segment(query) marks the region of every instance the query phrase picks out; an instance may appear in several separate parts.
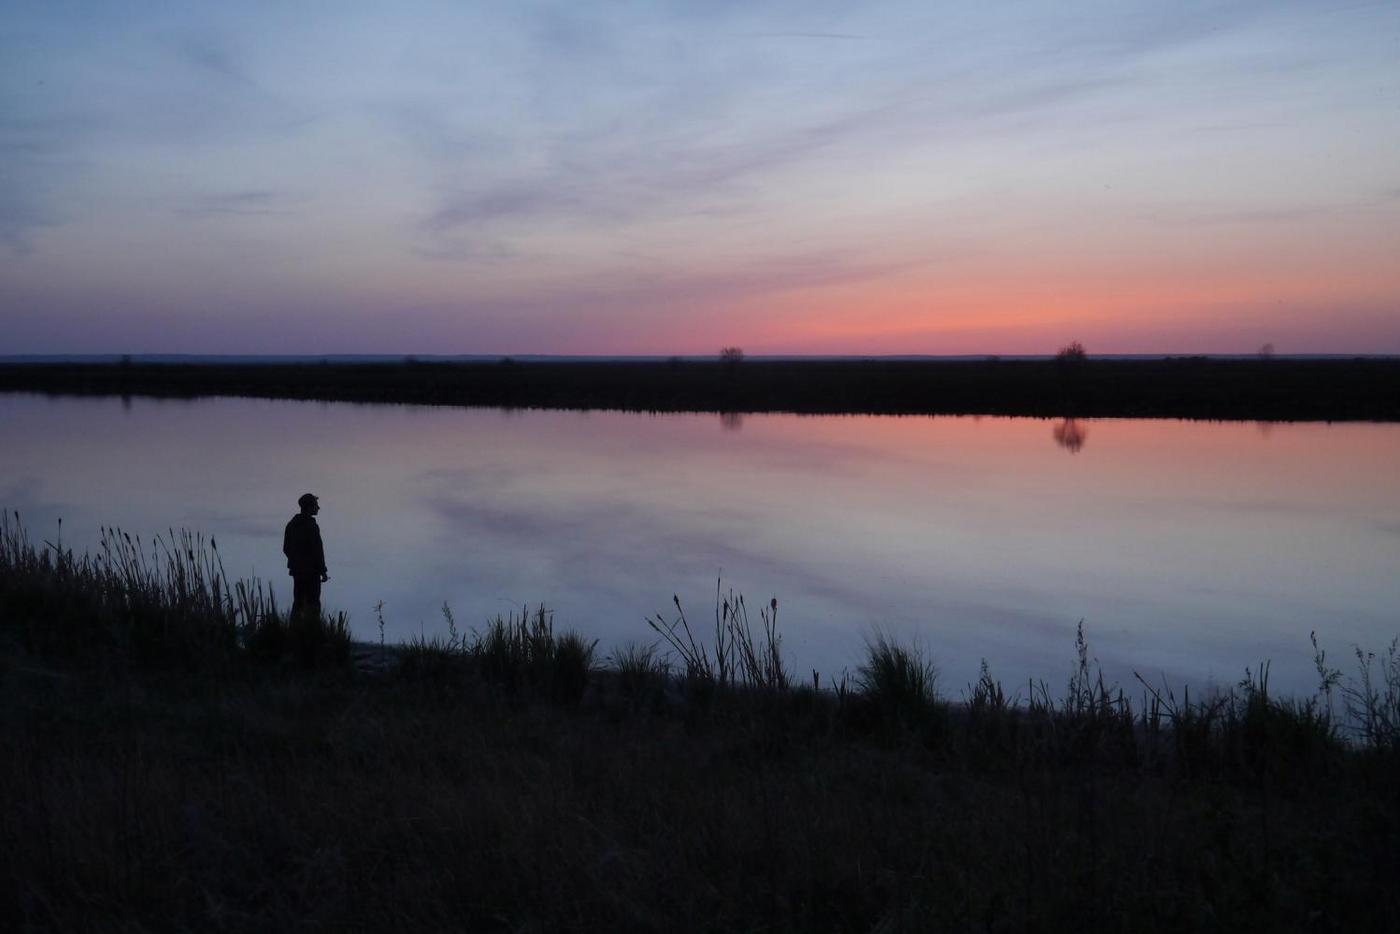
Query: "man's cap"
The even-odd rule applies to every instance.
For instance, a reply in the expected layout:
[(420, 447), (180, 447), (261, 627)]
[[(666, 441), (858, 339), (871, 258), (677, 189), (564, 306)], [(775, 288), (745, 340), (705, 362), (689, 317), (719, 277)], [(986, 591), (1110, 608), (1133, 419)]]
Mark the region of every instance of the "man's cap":
[(318, 503), (318, 499), (314, 494), (308, 493), (304, 493), (298, 500), (298, 507), (305, 508)]

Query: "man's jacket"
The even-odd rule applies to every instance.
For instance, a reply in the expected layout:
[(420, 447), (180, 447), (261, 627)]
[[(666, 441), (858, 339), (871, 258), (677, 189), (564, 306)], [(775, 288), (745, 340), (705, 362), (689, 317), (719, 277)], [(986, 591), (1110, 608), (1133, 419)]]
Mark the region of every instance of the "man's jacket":
[(318, 577), (326, 573), (326, 568), (322, 541), (319, 528), (313, 516), (298, 514), (289, 521), (285, 529), (283, 549), (287, 559), (289, 573), (294, 577)]

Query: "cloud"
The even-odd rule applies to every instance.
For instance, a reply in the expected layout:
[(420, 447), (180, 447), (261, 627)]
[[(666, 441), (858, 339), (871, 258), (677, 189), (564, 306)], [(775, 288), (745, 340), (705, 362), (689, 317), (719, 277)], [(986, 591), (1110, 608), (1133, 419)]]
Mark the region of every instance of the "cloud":
[[(0, 244), (8, 248), (16, 255), (25, 255), (33, 251), (32, 231), (51, 222), (51, 215), (44, 210), (42, 201), (32, 187), (25, 185), (7, 185), (0, 182)], [(0, 159), (4, 158), (2, 146), (0, 148)]]
[(808, 39), (831, 40), (868, 40), (869, 36), (848, 33), (826, 32), (761, 32), (750, 34), (750, 38), (767, 39)]
[(569, 191), (569, 184), (554, 184), (538, 187), (521, 184), (510, 184), (475, 194), (460, 194), (449, 197), (421, 223), (424, 228), (433, 232), (446, 232), (464, 226), (502, 219), (565, 215), (585, 215), (596, 209), (601, 209), (601, 204), (592, 205), (576, 191)]
[(880, 278), (920, 265), (923, 261), (898, 258), (872, 259), (852, 252), (819, 250), (803, 252), (795, 251), (756, 257), (734, 263), (722, 270), (708, 273), (684, 272), (669, 274), (664, 272), (641, 283), (625, 283), (604, 289), (610, 297), (627, 296), (637, 300), (654, 300), (669, 297), (702, 298), (706, 300), (733, 299), (778, 291), (838, 285)]
[(897, 105), (882, 105), (807, 126), (762, 134), (755, 138), (698, 144), (673, 127), (651, 132), (625, 145), (606, 133), (577, 133), (570, 141), (580, 152), (559, 158), (544, 172), (440, 195), (438, 204), (421, 219), (419, 228), (433, 234), (447, 234), (462, 226), (521, 221), (575, 221), (624, 223), (648, 217), (720, 210), (729, 215), (759, 212), (759, 181), (868, 129), (905, 124)]
[(1295, 224), (1339, 213), (1344, 209), (1339, 206), (1314, 204), (1263, 208), (1227, 210), (1214, 210), (1202, 207), (1168, 206), (1140, 213), (1140, 218), (1162, 225), (1195, 227), (1217, 225), (1256, 225)]
[(496, 337), (491, 346), (500, 349), (500, 340), (526, 350), (531, 344), (513, 342), (537, 337), (541, 321), (548, 320), (553, 346), (567, 346), (571, 340), (584, 340), (596, 347), (606, 337), (631, 340), (639, 336), (639, 327), (655, 328), (659, 310), (679, 306), (735, 305), (758, 296), (795, 290), (820, 288), (879, 279), (927, 263), (927, 258), (867, 257), (851, 251), (791, 250), (727, 263), (708, 272), (643, 257), (616, 268), (539, 281), (527, 292), (508, 298), (462, 304), (444, 304), (390, 312), (382, 316), (390, 330), (419, 327), (426, 332), (470, 318), (478, 338)]
[(210, 217), (230, 215), (243, 216), (260, 216), (283, 215), (290, 213), (288, 206), (292, 199), (281, 193), (270, 190), (244, 190), (202, 196), (194, 199), (191, 203), (176, 209), (180, 215), (194, 217)]
[(226, 40), (215, 34), (184, 34), (171, 40), (170, 44), (177, 54), (196, 69), (241, 84), (256, 87), (255, 83), (240, 65), (237, 57)]
[[(1246, 12), (1123, 16), (1106, 23), (1063, 25), (1063, 18), (1051, 17), (1050, 34), (1018, 52), (992, 43), (979, 55), (959, 48), (957, 21), (953, 18), (946, 55), (930, 55), (928, 44), (897, 33), (897, 18), (883, 25), (895, 33), (879, 52), (827, 63), (823, 79), (797, 82), (790, 93), (783, 90), (790, 74), (814, 75), (821, 56), (791, 60), (782, 69), (767, 62), (759, 45), (739, 45), (727, 55), (734, 67), (716, 71), (706, 59), (657, 62), (654, 50), (637, 51), (625, 41), (618, 65), (624, 74), (631, 57), (646, 65), (652, 84), (619, 90), (614, 74), (575, 73), (556, 59), (541, 63), (541, 86), (519, 100), (539, 112), (541, 123), (516, 141), (528, 171), (503, 174), (500, 161), (483, 168), (471, 150), (474, 137), (457, 125), (406, 111), (398, 114), (418, 143), (444, 163), (434, 204), (422, 215), (417, 228), (431, 235), (446, 235), (463, 226), (589, 223), (629, 224), (640, 219), (715, 209), (753, 213), (782, 211), (792, 170), (838, 154), (857, 172), (874, 172), (882, 160), (916, 147), (959, 145), (994, 134), (1024, 131), (1026, 118), (1050, 116), (1076, 101), (1130, 87), (1143, 80), (1133, 67), (1138, 60), (1245, 21)], [(587, 54), (599, 43), (600, 25), (551, 13), (535, 29), (554, 53), (568, 60)], [(780, 37), (854, 39), (864, 34), (839, 30), (792, 30), (749, 32), (749, 39)], [(709, 41), (702, 26), (696, 42)]]
[(62, 119), (0, 116), (0, 213), (0, 242), (18, 256), (33, 251), (33, 235), (38, 229), (59, 223), (61, 215), (53, 203), (53, 195), (78, 173), (80, 163), (70, 154), (72, 143), (81, 136), (82, 128), (75, 121)]
[(573, 59), (601, 59), (616, 56), (617, 45), (612, 31), (596, 19), (583, 16), (579, 11), (589, 9), (584, 4), (566, 7), (546, 8), (537, 11), (531, 20), (529, 30), (532, 37), (550, 56), (563, 56)]

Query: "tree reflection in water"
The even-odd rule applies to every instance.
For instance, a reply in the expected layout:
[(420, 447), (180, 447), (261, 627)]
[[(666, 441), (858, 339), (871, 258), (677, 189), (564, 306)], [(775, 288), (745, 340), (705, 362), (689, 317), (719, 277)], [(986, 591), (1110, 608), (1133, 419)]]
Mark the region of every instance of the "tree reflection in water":
[(1065, 418), (1053, 427), (1053, 436), (1057, 444), (1073, 453), (1078, 453), (1084, 445), (1087, 437), (1087, 426), (1073, 418)]
[(743, 413), (737, 412), (720, 412), (720, 421), (722, 429), (726, 431), (739, 431), (742, 427), (744, 418)]

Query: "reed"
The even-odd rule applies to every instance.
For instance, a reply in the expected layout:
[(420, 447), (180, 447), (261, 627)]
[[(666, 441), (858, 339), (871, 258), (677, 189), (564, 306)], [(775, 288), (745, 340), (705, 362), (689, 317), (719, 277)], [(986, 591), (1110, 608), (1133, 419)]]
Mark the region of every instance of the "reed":
[(679, 659), (686, 686), (693, 695), (706, 697), (714, 692), (737, 688), (751, 689), (769, 693), (783, 693), (791, 688), (791, 680), (781, 655), (781, 639), (777, 629), (778, 602), (775, 596), (760, 611), (760, 626), (756, 631), (751, 623), (745, 598), (731, 589), (725, 592), (722, 580), (717, 578), (712, 642), (707, 643), (697, 637), (691, 627), (678, 595), (672, 595), (677, 617), (669, 623), (661, 613), (646, 618), (647, 624)]
[[(1357, 681), (1347, 686), (1343, 691), (1348, 712), (1367, 745), (1393, 753), (1400, 752), (1400, 637), (1391, 642), (1379, 659), (1375, 654), (1356, 647), (1355, 652), (1359, 674)], [(1378, 673), (1373, 673), (1373, 668), (1378, 662)]]

